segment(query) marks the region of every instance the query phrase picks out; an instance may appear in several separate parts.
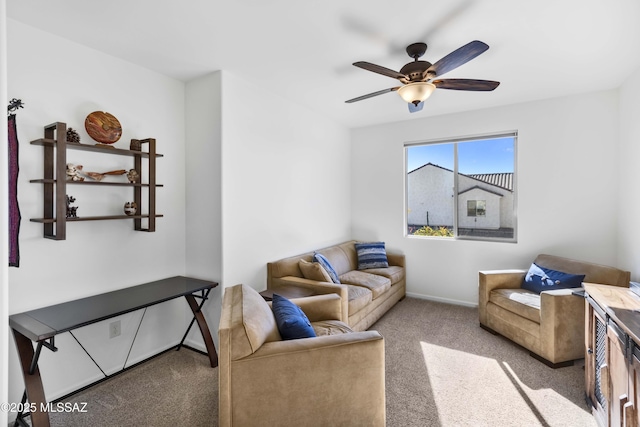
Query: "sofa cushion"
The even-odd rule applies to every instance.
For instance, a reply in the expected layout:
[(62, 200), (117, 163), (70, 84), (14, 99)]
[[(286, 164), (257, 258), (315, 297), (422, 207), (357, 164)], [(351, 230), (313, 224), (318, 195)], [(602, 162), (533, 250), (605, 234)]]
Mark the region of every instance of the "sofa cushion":
[(538, 266), (533, 262), (523, 280), (521, 287), (535, 293), (557, 289), (564, 289), (581, 287), (585, 276), (583, 275), (571, 274)]
[(358, 260), (358, 270), (362, 270), (376, 268), (386, 268), (389, 266), (384, 242), (366, 242), (361, 243), (355, 243), (355, 247)]
[(338, 276), (352, 270), (357, 269), (357, 258), (353, 241), (347, 243), (334, 246), (315, 251), (316, 252), (321, 254), (327, 258), (337, 273)]
[(394, 284), (402, 280), (404, 276), (405, 271), (403, 267), (397, 266), (390, 266), (386, 268), (381, 268), (367, 269), (367, 273), (379, 275), (387, 278)]
[(338, 277), (338, 274), (329, 261), (325, 256), (321, 254), (316, 252), (313, 256), (313, 261), (319, 263), (329, 275), (333, 283), (341, 283)]
[(299, 267), (304, 277), (304, 278), (317, 281), (323, 282), (327, 282), (331, 283), (332, 279), (325, 269), (324, 269), (320, 263), (315, 262), (309, 262), (303, 259), (299, 259)]
[(372, 292), (368, 289), (364, 287), (351, 285), (347, 285), (348, 289), (348, 312), (350, 316), (359, 311), (363, 308), (367, 306), (372, 300)]
[(278, 329), (283, 340), (287, 340), (305, 338), (315, 337), (316, 335), (312, 326), (308, 318), (300, 308), (288, 299), (277, 294), (273, 294), (272, 307)]
[(247, 356), (258, 350), (265, 342), (277, 341), (281, 340), (274, 316), (269, 306), (256, 290), (246, 285), (242, 285), (236, 289), (233, 289), (233, 298), (232, 305), (239, 308), (232, 313), (234, 326), (232, 330), (233, 350), (232, 357), (235, 359)]
[(371, 290), (373, 299), (375, 299), (390, 289), (391, 285), (391, 281), (387, 278), (382, 276), (361, 271), (353, 270), (340, 276), (341, 283), (364, 287)]
[(336, 335), (354, 332), (347, 324), (341, 321), (335, 320), (324, 320), (311, 323), (317, 336)]
[(503, 288), (490, 291), (489, 301), (506, 310), (526, 318), (539, 324), (540, 322), (540, 295), (528, 291), (524, 289), (512, 289)]

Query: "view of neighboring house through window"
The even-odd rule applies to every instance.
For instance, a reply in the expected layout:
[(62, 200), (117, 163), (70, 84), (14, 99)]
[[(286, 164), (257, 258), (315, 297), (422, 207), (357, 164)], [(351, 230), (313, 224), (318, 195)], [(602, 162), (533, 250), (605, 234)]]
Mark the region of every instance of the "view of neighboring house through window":
[(406, 213), (407, 235), (511, 241), (516, 240), (515, 163), (517, 132), (499, 134), (469, 138), (455, 138), (430, 142), (405, 144), (406, 174)]

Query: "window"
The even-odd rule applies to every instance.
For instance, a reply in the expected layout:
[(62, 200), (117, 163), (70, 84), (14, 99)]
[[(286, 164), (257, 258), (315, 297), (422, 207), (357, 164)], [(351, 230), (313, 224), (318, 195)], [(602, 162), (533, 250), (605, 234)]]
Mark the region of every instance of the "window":
[(516, 207), (515, 168), (517, 132), (510, 132), (479, 137), (457, 138), (427, 142), (405, 144), (406, 182), (405, 186), (406, 228), (408, 236), (427, 236), (516, 242)]
[(467, 200), (467, 216), (475, 217), (478, 216), (485, 216), (486, 210), (486, 201), (482, 200)]

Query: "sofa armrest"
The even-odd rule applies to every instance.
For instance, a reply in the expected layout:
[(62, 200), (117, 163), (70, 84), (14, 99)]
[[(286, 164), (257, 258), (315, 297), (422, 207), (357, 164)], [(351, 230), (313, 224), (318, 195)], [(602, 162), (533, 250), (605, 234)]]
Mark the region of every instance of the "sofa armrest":
[(320, 282), (294, 276), (287, 276), (273, 280), (271, 288), (275, 291), (279, 288), (283, 288), (289, 285), (309, 289), (319, 295), (330, 294), (334, 293), (339, 295), (341, 299), (342, 311), (342, 318), (338, 319), (347, 323), (348, 317), (348, 287), (343, 284), (338, 284), (326, 282)]
[(553, 362), (584, 358), (585, 308), (584, 298), (571, 293), (577, 289), (560, 289), (551, 291), (542, 291), (541, 295), (540, 318), (540, 329), (541, 357)]
[[(282, 425), (284, 415), (291, 418), (289, 423), (297, 425), (317, 425), (320, 415), (324, 425), (342, 425), (347, 420), (357, 420), (359, 424), (383, 426), (385, 419), (385, 365), (384, 340), (376, 330), (312, 338), (264, 343), (254, 354), (232, 362), (233, 379), (232, 396), (233, 406), (228, 409), (232, 413), (233, 425)], [(292, 413), (287, 408), (311, 408)], [(265, 399), (264, 396), (277, 396), (277, 399)]]
[(526, 273), (524, 270), (493, 270), (489, 271), (479, 271), (479, 297), (478, 301), (479, 317), (480, 324), (487, 325), (486, 307), (488, 303), (491, 290), (505, 288), (512, 289), (519, 288)]
[(390, 266), (399, 266), (404, 268), (405, 266), (405, 256), (404, 254), (396, 253), (388, 253), (387, 251), (387, 259)]
[(341, 320), (342, 316), (342, 302), (340, 296), (334, 293), (331, 294), (319, 295), (301, 298), (297, 298), (291, 299), (292, 302), (300, 307), (311, 322), (326, 320)]

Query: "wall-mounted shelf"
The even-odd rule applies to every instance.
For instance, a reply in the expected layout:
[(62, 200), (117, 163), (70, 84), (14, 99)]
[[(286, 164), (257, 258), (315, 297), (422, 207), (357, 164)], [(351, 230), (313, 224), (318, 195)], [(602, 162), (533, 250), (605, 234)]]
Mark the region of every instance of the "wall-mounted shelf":
[[(155, 219), (164, 216), (156, 213), (156, 188), (163, 186), (156, 183), (156, 159), (163, 156), (156, 152), (156, 141), (152, 138), (141, 140), (132, 140), (132, 147), (148, 146), (148, 153), (140, 150), (129, 150), (105, 146), (90, 145), (70, 142), (66, 142), (66, 123), (58, 122), (44, 127), (44, 138), (31, 141), (32, 145), (42, 146), (44, 150), (44, 158), (43, 162), (44, 178), (30, 180), (31, 183), (36, 183), (44, 185), (44, 194), (43, 199), (44, 213), (42, 218), (31, 218), (32, 222), (42, 223), (44, 228), (44, 237), (55, 240), (66, 240), (66, 222), (130, 219), (134, 219), (134, 229), (138, 231), (155, 232)], [(110, 215), (66, 218), (66, 188), (67, 184), (76, 185), (99, 186), (121, 186), (134, 188), (134, 200), (137, 204), (139, 213), (143, 210), (142, 188), (148, 189), (148, 196), (146, 202), (148, 214), (124, 215)], [(148, 162), (147, 183), (138, 183), (99, 181), (70, 181), (66, 179), (67, 150), (79, 150), (105, 154), (127, 156), (133, 157), (135, 170), (141, 173), (143, 158)], [(142, 224), (143, 218), (148, 221), (147, 227), (143, 229)]]

